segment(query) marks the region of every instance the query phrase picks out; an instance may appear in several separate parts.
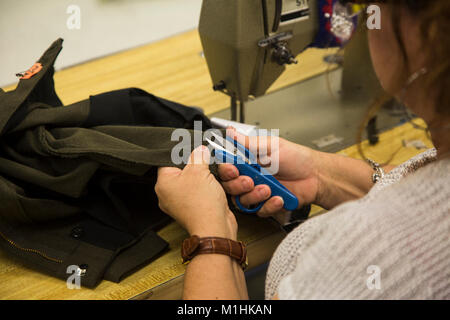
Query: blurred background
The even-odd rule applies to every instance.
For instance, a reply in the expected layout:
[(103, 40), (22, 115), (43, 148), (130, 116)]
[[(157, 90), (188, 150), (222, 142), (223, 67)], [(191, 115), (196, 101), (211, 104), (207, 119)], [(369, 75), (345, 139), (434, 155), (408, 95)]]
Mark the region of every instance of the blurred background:
[(0, 87), (17, 82), (15, 74), (26, 70), (39, 58), (36, 54), (40, 55), (53, 41), (60, 37), (64, 39), (64, 49), (55, 63), (56, 70), (113, 53), (159, 40), (197, 27), (201, 8), (201, 0), (38, 0), (0, 0)]

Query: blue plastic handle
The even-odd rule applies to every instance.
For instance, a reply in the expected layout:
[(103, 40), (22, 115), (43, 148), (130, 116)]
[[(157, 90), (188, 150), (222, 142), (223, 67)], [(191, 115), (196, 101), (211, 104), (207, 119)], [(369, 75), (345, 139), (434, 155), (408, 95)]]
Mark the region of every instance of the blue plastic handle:
[[(236, 166), (240, 175), (249, 176), (254, 182), (254, 186), (264, 184), (269, 186), (271, 190), (271, 196), (280, 196), (284, 202), (283, 208), (290, 211), (297, 209), (299, 204), (297, 197), (293, 194), (284, 186), (264, 169), (257, 164), (250, 164), (246, 163), (239, 158), (221, 150), (215, 150), (214, 155), (217, 160), (221, 163), (229, 163)], [(249, 209), (244, 207), (239, 200), (240, 196), (235, 196), (236, 203), (240, 210), (246, 213), (256, 213), (263, 205), (265, 201), (258, 204), (256, 208)]]

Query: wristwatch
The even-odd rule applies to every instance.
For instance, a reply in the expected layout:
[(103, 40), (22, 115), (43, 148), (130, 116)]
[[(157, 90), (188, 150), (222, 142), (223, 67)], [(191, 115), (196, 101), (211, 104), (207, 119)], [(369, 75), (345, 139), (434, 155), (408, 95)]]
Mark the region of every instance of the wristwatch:
[(237, 260), (244, 271), (248, 265), (246, 245), (240, 241), (235, 241), (230, 239), (217, 237), (201, 237), (194, 235), (183, 241), (182, 246), (181, 253), (184, 265), (188, 263), (198, 254), (222, 254), (227, 255)]

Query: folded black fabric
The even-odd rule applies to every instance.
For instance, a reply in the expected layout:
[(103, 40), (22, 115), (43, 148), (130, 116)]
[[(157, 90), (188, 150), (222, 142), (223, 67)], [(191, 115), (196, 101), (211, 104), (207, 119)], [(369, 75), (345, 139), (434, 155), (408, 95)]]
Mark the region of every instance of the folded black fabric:
[(174, 166), (171, 160), (171, 150), (179, 142), (170, 140), (174, 128), (193, 129), (194, 121), (201, 121), (203, 130), (211, 128), (210, 120), (200, 111), (157, 97), (137, 88), (131, 88), (104, 93), (64, 107), (54, 90), (53, 75), (53, 64), (62, 47), (62, 39), (57, 39), (43, 55), (38, 62), (42, 64), (42, 69), (29, 79), (20, 80), (17, 88), (10, 92), (0, 91), (0, 246), (33, 267), (63, 279), (68, 279), (67, 268), (72, 265), (81, 266), (85, 272), (81, 279), (81, 286), (94, 287), (103, 279), (117, 281), (153, 259), (167, 249), (167, 243), (154, 232), (170, 221), (167, 215), (160, 211), (154, 190), (157, 166)]

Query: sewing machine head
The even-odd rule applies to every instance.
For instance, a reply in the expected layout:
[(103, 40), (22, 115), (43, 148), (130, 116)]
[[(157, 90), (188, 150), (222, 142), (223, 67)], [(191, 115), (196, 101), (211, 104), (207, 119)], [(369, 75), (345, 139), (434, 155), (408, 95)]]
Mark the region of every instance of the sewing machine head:
[(263, 95), (274, 81), (280, 76), (285, 69), (286, 64), (297, 63), (296, 56), (312, 43), (319, 29), (317, 0), (211, 0), (203, 0), (199, 27), (199, 31), (204, 53), (215, 90), (220, 90), (234, 98), (240, 101), (247, 101), (249, 96), (257, 97)]

